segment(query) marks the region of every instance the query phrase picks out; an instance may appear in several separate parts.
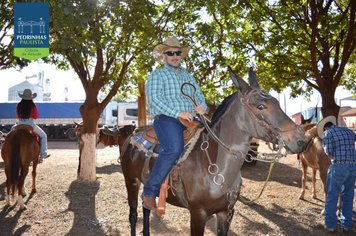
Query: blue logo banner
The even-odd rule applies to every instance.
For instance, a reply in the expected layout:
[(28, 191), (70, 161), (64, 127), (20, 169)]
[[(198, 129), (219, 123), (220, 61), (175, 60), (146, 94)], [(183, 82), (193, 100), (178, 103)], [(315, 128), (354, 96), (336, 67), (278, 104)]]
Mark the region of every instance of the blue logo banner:
[(48, 3), (14, 3), (14, 54), (15, 56), (27, 59), (32, 60), (48, 56), (49, 54), (49, 5)]

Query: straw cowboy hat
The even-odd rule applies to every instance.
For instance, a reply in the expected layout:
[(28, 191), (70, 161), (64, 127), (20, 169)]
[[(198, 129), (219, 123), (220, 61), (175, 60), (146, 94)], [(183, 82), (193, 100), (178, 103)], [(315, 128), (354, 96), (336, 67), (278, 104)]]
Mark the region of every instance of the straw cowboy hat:
[(335, 126), (336, 124), (336, 117), (334, 116), (328, 116), (326, 117), (319, 122), (318, 121), (317, 127), (317, 131), (318, 135), (322, 140), (324, 137), (324, 128), (325, 124), (329, 123), (330, 122), (334, 124)]
[(189, 46), (184, 46), (186, 47), (181, 46), (177, 38), (173, 37), (169, 37), (162, 43), (157, 45), (153, 50), (153, 55), (156, 61), (157, 61), (162, 64), (164, 63), (163, 54), (168, 48), (177, 48), (181, 49), (182, 52), (181, 57), (182, 59), (188, 55), (190, 48)]
[(19, 97), (20, 97), (25, 100), (30, 100), (34, 99), (37, 95), (36, 93), (31, 93), (33, 92), (29, 89), (25, 89), (22, 94), (20, 93), (18, 93)]

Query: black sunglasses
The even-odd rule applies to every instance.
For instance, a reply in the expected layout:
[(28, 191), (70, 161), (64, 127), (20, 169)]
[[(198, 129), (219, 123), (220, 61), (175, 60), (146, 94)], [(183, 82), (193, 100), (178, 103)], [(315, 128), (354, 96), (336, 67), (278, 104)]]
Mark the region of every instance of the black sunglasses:
[(169, 56), (172, 56), (176, 55), (177, 56), (181, 56), (182, 52), (183, 51), (167, 51), (163, 53)]

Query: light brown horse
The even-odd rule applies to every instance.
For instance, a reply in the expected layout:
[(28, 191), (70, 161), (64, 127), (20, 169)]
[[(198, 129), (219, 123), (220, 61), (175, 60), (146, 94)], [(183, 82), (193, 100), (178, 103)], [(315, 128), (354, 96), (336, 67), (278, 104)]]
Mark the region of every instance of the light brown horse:
[(25, 126), (28, 128), (18, 125), (15, 130), (12, 131), (6, 136), (1, 152), (2, 159), (4, 160), (6, 179), (7, 196), (6, 197), (6, 206), (10, 205), (10, 195), (14, 196), (17, 189), (18, 197), (17, 203), (18, 202), (21, 210), (27, 208), (23, 200), (23, 196), (26, 196), (25, 188), (24, 187), (25, 179), (28, 173), (29, 169), (30, 163), (33, 162), (32, 171), (32, 189), (31, 193), (36, 193), (36, 170), (39, 159), (40, 147), (31, 130), (33, 128), (30, 126)]
[[(250, 147), (252, 136), (269, 142), (282, 144), (288, 150), (293, 153), (302, 152), (306, 143), (304, 133), (281, 109), (277, 100), (259, 87), (255, 73), (251, 69), (249, 75), (250, 86), (229, 68), (231, 78), (240, 91), (226, 98), (214, 114), (210, 126), (214, 135), (206, 130), (202, 131), (195, 145), (186, 159), (174, 166), (169, 176), (171, 185), (168, 191), (167, 202), (178, 207), (188, 208), (190, 215), (190, 223), (191, 235), (197, 236), (204, 235), (205, 226), (208, 219), (215, 214), (217, 219), (217, 235), (227, 235), (234, 212), (234, 206), (239, 197), (242, 181), (240, 170)], [(144, 181), (142, 172), (147, 158), (144, 152), (127, 140), (120, 158), (128, 196), (128, 202), (130, 209), (129, 218), (131, 229), (131, 235), (136, 235), (137, 210), (140, 185)], [(143, 235), (149, 235), (149, 217), (150, 211), (144, 208), (143, 213), (144, 228)], [(152, 168), (155, 158), (151, 158), (150, 163)]]
[(303, 152), (298, 154), (298, 159), (300, 160), (302, 168), (302, 189), (300, 194), (299, 199), (304, 199), (305, 192), (306, 188), (307, 174), (308, 167), (312, 168), (312, 196), (315, 200), (317, 198), (316, 191), (316, 172), (319, 171), (320, 178), (323, 184), (324, 195), (326, 192), (326, 184), (327, 172), (329, 167), (331, 163), (331, 158), (324, 152), (322, 144), (322, 140), (318, 137), (317, 132), (317, 128), (315, 124), (307, 124), (303, 125), (305, 130), (305, 135), (308, 141), (306, 148)]

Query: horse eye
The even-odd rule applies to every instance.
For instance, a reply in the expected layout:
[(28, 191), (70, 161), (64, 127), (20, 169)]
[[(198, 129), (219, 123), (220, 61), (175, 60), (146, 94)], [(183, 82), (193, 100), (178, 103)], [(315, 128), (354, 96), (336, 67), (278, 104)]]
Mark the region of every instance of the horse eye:
[(256, 106), (257, 109), (262, 110), (266, 108), (263, 104), (260, 104)]

